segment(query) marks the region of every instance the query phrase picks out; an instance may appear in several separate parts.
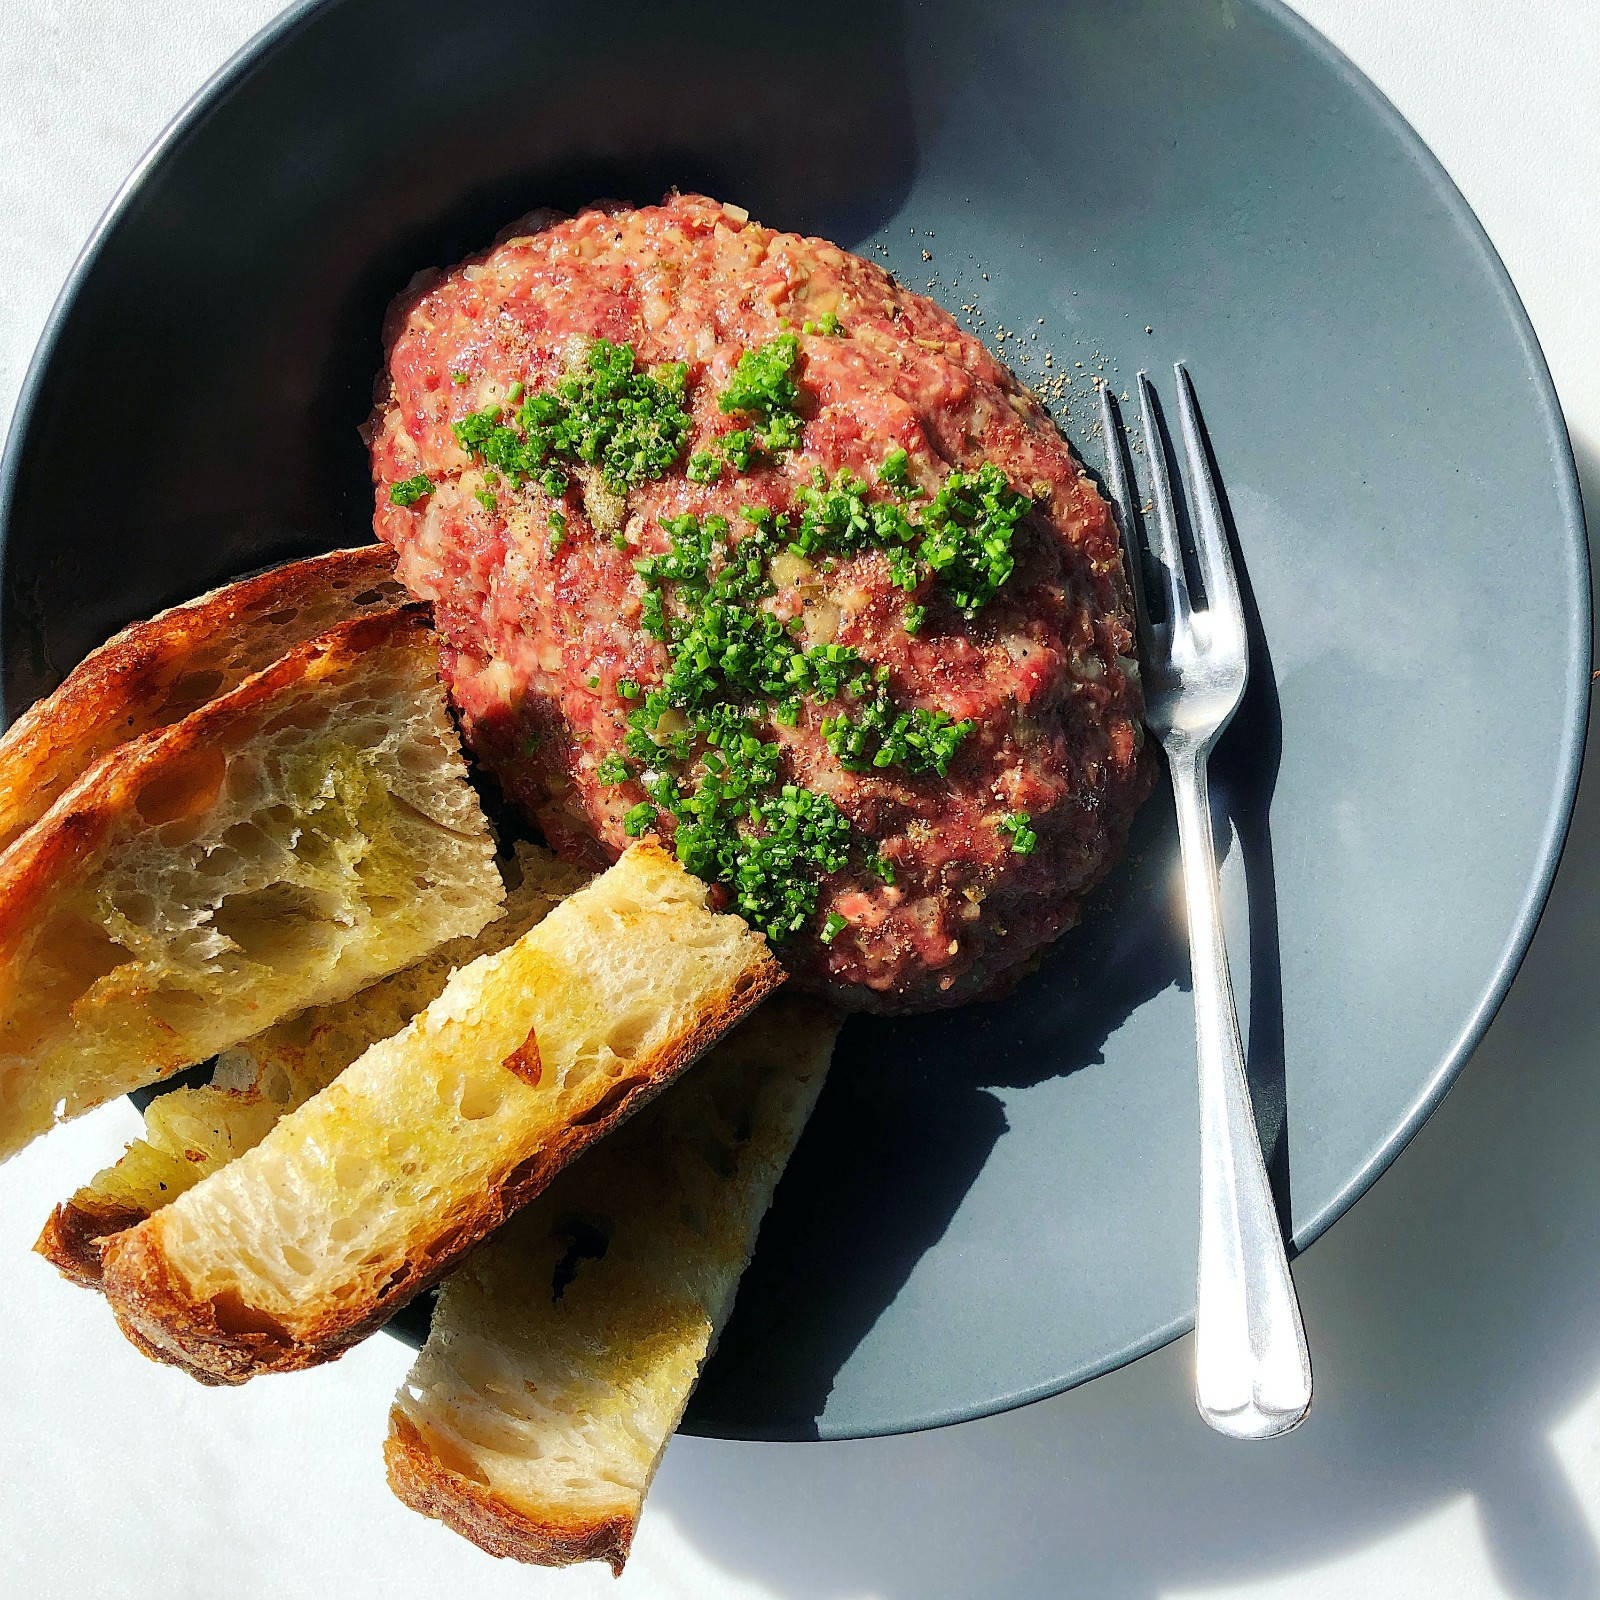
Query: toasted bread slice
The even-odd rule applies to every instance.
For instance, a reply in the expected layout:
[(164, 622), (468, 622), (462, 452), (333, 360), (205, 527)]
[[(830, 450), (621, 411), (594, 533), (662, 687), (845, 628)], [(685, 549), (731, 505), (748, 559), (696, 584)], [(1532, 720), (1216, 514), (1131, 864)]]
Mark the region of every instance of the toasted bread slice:
[(394, 575), (395, 554), (385, 545), (375, 544), (287, 564), (215, 591), (125, 629), (86, 658), (55, 690), (16, 720), (0, 740), (0, 851), (9, 845), (97, 760), (128, 740), (173, 723), (282, 657), (291, 648), (356, 615), (403, 605), (408, 596)]
[(171, 727), (144, 735), (102, 759), (0, 858), (0, 1157), (60, 1120), (203, 1059), (310, 1005), (334, 1001), (415, 960), (445, 940), (476, 932), (494, 915), (504, 894), (486, 822), (470, 784), (438, 678), (437, 648), (422, 607), (405, 607), (345, 621)]
[(397, 1032), (438, 995), (453, 969), (515, 942), (590, 875), (533, 843), (517, 842), (503, 914), (475, 936), (450, 941), (414, 965), (341, 1002), (311, 1009), (220, 1055), (211, 1084), (162, 1093), (145, 1111), (145, 1136), (54, 1211), (34, 1248), (70, 1279), (90, 1287), (100, 1286), (102, 1241), (153, 1214), (220, 1167), (257, 1145), (283, 1115), (317, 1094), (370, 1045)]
[(839, 1020), (816, 1003), (784, 994), (762, 1007), (689, 1074), (605, 1143), (576, 1163), (444, 1281), (429, 1337), (392, 1407), (385, 1451), (391, 1487), (408, 1505), (445, 1523), (493, 1554), (552, 1566), (600, 1558), (621, 1572), (653, 1472), (731, 1307), (761, 1220), (823, 1083)]
[(104, 1289), (123, 1325), (169, 1360), (213, 1381), (240, 1382), (259, 1372), (304, 1367), (331, 1359), (372, 1331), (541, 1189), (567, 1162), (638, 1108), (782, 980), (782, 968), (739, 917), (708, 911), (706, 887), (648, 841), (558, 907), (518, 943), (455, 972), (437, 999), (400, 1033), (371, 1047), (327, 1088), (282, 1120), (260, 1144), (103, 1248)]

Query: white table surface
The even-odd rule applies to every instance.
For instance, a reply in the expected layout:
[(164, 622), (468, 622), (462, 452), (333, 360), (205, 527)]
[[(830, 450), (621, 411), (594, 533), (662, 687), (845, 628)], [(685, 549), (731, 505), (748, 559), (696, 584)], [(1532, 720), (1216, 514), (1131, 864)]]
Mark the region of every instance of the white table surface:
[[(1190, 1405), (1188, 1340), (1069, 1395), (1011, 1415), (919, 1436), (849, 1444), (745, 1445), (681, 1438), (669, 1449), (621, 1586), (598, 1568), (551, 1574), (497, 1562), (401, 1507), (385, 1490), (379, 1448), (388, 1401), (409, 1361), (398, 1342), (375, 1338), (334, 1366), (233, 1391), (208, 1391), (135, 1355), (92, 1302), (28, 1252), (45, 1211), (135, 1130), (127, 1104), (104, 1107), (0, 1169), (4, 1334), (0, 1359), (0, 1596), (179, 1600), (420, 1595), (938, 1600), (942, 1597), (1415, 1597), (1571, 1600), (1600, 1595), (1600, 772), (1588, 771), (1565, 861), (1539, 935), (1502, 1013), (1445, 1105), (1389, 1175), (1296, 1269), (1316, 1364), (1318, 1405), (1303, 1430), (1274, 1446), (1232, 1445), (1205, 1432)], [(1438, 153), (1482, 218), (1520, 287), (1561, 390), (1592, 516), (1600, 524), (1600, 16), (1594, 0), (1300, 0), (1299, 8), (1379, 83)], [(0, 416), (8, 416), (37, 334), (80, 243), (134, 160), (196, 86), (277, 9), (276, 0), (0, 0)]]

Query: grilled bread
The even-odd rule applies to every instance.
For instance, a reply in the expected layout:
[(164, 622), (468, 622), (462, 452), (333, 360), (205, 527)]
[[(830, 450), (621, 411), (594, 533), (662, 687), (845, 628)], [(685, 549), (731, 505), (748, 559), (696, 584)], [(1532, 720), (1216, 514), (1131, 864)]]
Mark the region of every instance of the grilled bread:
[(437, 649), (421, 606), (370, 613), (338, 624), (175, 724), (126, 743), (92, 768), (0, 857), (0, 1156), (8, 1155), (56, 1122), (233, 1046), (305, 1007), (340, 999), (455, 937), (476, 933), (494, 916), (504, 895), (488, 829), (466, 771), (438, 678)]
[(440, 993), (452, 971), (482, 955), (504, 948), (539, 922), (560, 900), (582, 885), (589, 875), (534, 844), (519, 842), (508, 868), (509, 883), (503, 914), (476, 936), (452, 940), (416, 964), (343, 1001), (311, 1009), (222, 1054), (210, 1084), (163, 1093), (146, 1109), (144, 1137), (130, 1144), (125, 1154), (54, 1210), (35, 1248), (69, 1278), (90, 1287), (100, 1286), (102, 1241), (153, 1214), (212, 1172), (258, 1144), (282, 1116), (322, 1090), (370, 1045), (397, 1032)]
[(547, 1565), (602, 1558), (621, 1572), (651, 1477), (728, 1313), (763, 1215), (823, 1082), (838, 1020), (814, 1002), (785, 995), (767, 1004), (625, 1128), (570, 1168), (444, 1282), (428, 1340), (393, 1405), (385, 1451), (391, 1487), (411, 1507), (442, 1521), (493, 1554)]
[(291, 563), (218, 590), (127, 628), (89, 656), (53, 692), (16, 720), (0, 740), (0, 851), (11, 843), (96, 761), (126, 741), (175, 722), (279, 659), (291, 648), (358, 614), (400, 606), (408, 598), (394, 574), (395, 555), (387, 546), (378, 544)]
[(261, 1143), (104, 1247), (104, 1290), (134, 1342), (210, 1381), (240, 1382), (259, 1372), (309, 1366), (335, 1357), (438, 1278), (580, 1152), (636, 1110), (782, 980), (782, 968), (740, 918), (707, 910), (707, 889), (653, 842), (644, 842), (559, 906), (517, 943), (455, 972), (436, 1000), (402, 1032), (371, 1047), (327, 1088), (280, 1121)]

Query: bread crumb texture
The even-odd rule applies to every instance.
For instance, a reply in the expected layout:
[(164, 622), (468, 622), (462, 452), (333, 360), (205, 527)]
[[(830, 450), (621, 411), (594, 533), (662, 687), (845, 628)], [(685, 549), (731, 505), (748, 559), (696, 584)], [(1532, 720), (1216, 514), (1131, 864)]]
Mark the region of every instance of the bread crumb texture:
[(495, 914), (504, 894), (487, 825), (470, 784), (438, 677), (437, 649), (420, 606), (358, 617), (322, 634), (168, 728), (144, 735), (101, 760), (0, 858), (0, 1155), (8, 1155), (57, 1122), (231, 1047), (305, 1007), (339, 1000), (454, 938), (478, 932)]
[[(397, 1035), (378, 1043), (247, 1152), (105, 1247), (105, 1287), (125, 1325), (184, 1366), (224, 1382), (332, 1358), (436, 1278), (575, 1156), (658, 1090), (782, 980), (782, 969), (740, 919), (707, 910), (705, 888), (655, 844), (644, 842), (505, 951), (481, 957), (453, 974), (438, 997)], [(532, 1034), (537, 1041), (538, 1081), (505, 1067)]]
[(767, 1004), (625, 1128), (571, 1167), (443, 1284), (429, 1339), (395, 1399), (385, 1451), (392, 1486), (403, 1500), (498, 1555), (547, 1564), (604, 1558), (621, 1571), (650, 1479), (732, 1304), (763, 1215), (820, 1090), (838, 1027), (837, 1016), (801, 996), (782, 995)]
[(399, 1031), (441, 992), (452, 970), (485, 954), (505, 948), (537, 923), (590, 876), (582, 869), (560, 861), (541, 846), (520, 840), (504, 864), (508, 889), (503, 912), (478, 935), (451, 940), (412, 966), (338, 1003), (311, 1008), (220, 1055), (210, 1084), (161, 1093), (146, 1110), (144, 1135), (54, 1211), (35, 1248), (68, 1276), (88, 1286), (99, 1286), (102, 1240), (156, 1212), (211, 1173), (259, 1143), (282, 1116), (322, 1090), (370, 1045)]

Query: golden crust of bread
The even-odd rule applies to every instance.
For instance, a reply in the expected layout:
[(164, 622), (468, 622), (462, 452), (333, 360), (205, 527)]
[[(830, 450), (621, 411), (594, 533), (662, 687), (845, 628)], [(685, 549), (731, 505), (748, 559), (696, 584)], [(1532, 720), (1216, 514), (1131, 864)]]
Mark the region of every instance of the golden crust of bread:
[(401, 605), (407, 596), (394, 575), (394, 554), (387, 546), (376, 544), (285, 564), (129, 626), (91, 654), (50, 694), (17, 719), (0, 739), (0, 851), (10, 844), (95, 762), (127, 741), (180, 720), (206, 701), (231, 689), (297, 644), (356, 614)]
[(626, 1513), (601, 1519), (577, 1518), (566, 1524), (535, 1520), (496, 1496), (483, 1485), (443, 1465), (412, 1422), (401, 1413), (392, 1413), (384, 1450), (388, 1481), (396, 1496), (415, 1511), (442, 1522), (491, 1555), (533, 1564), (560, 1566), (595, 1560), (605, 1560), (619, 1577), (631, 1548), (635, 1519)]
[[(236, 1288), (198, 1297), (168, 1256), (162, 1230), (167, 1221), (242, 1166), (227, 1167), (164, 1211), (106, 1241), (102, 1254), (104, 1289), (121, 1327), (169, 1364), (228, 1383), (241, 1383), (262, 1372), (296, 1370), (329, 1361), (376, 1330), (402, 1305), (432, 1285), (475, 1245), (542, 1190), (568, 1163), (640, 1108), (784, 980), (785, 972), (761, 939), (744, 931), (740, 966), (728, 982), (699, 996), (692, 1020), (670, 1030), (660, 1043), (628, 1059), (625, 1072), (586, 1107), (554, 1128), (541, 1128), (536, 1149), (494, 1181), (455, 1200), (446, 1229), (406, 1236), (403, 1261), (363, 1272), (360, 1280), (342, 1284), (337, 1297), (322, 1296), (284, 1316), (246, 1303)], [(634, 845), (619, 864), (581, 893), (590, 895), (617, 873), (662, 871), (677, 880), (692, 881), (654, 840)], [(289, 1129), (290, 1118), (252, 1156), (267, 1156), (272, 1140)], [(449, 987), (435, 1004), (448, 1010), (456, 1001)], [(295, 1116), (306, 1115), (325, 1098), (320, 1095)], [(323, 1095), (335, 1095), (348, 1080), (341, 1078)], [(536, 941), (546, 932), (543, 924), (526, 937)], [(413, 1027), (427, 1022), (433, 1007)]]

